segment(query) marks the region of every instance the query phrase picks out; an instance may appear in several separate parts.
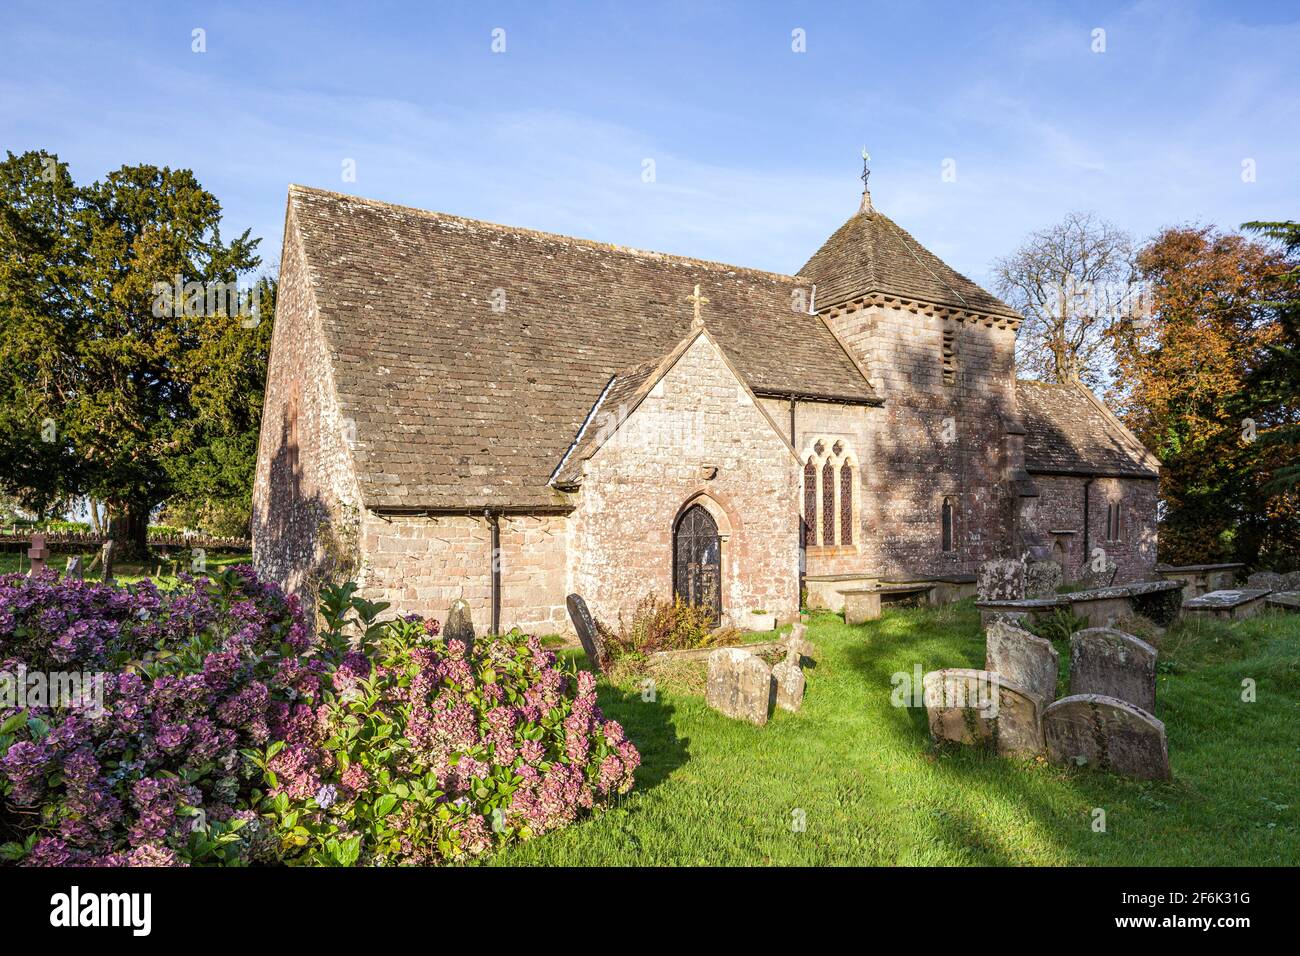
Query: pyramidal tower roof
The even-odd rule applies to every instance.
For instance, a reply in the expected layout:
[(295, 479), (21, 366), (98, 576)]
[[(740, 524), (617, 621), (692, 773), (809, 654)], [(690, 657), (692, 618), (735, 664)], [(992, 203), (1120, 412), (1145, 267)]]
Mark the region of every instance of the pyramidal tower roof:
[(898, 296), (952, 309), (1019, 320), (1021, 316), (1011, 307), (950, 267), (901, 227), (874, 207), (869, 191), (864, 188), (860, 209), (832, 235), (799, 271), (798, 275), (817, 284), (817, 303), (819, 311), (859, 298), (875, 294)]

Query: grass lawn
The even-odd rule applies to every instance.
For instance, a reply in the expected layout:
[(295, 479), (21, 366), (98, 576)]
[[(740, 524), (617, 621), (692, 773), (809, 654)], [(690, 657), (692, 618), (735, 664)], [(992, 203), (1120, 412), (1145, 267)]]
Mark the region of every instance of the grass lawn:
[[(115, 562), (114, 575), (118, 583), (133, 583), (151, 576), (160, 587), (167, 587), (176, 583), (176, 578), (170, 574), (173, 564), (172, 560), (164, 561), (155, 557), (150, 566), (128, 562)], [(251, 555), (246, 553), (208, 553), (206, 557), (206, 568), (212, 572), (218, 572), (231, 565), (251, 563)], [(30, 567), (25, 551), (0, 551), (0, 575), (17, 572), (26, 573)], [(62, 572), (73, 555), (59, 552), (50, 554), (46, 564)], [(190, 565), (190, 552), (172, 549), (176, 557), (181, 558), (180, 570), (188, 572)], [(97, 567), (86, 574), (86, 581), (100, 581), (100, 569)], [(82, 554), (83, 567), (87, 566), (94, 555), (90, 550)], [(161, 563), (167, 573), (160, 576), (153, 574)]]
[[(602, 708), (625, 727), (644, 757), (635, 789), (619, 806), (571, 828), (509, 849), (491, 860), (495, 865), (1071, 865), (1300, 865), (1300, 615), (1272, 615), (1242, 622), (1177, 625), (1161, 641), (1157, 714), (1166, 724), (1174, 780), (1167, 783), (1137, 783), (1087, 769), (1059, 769), (1040, 761), (1010, 760), (971, 750), (939, 752), (930, 744), (924, 708), (893, 708), (891, 674), (984, 664), (984, 641), (977, 614), (970, 601), (942, 608), (887, 610), (880, 621), (849, 627), (837, 616), (818, 615), (807, 630), (817, 649), (801, 714), (780, 712), (762, 729), (724, 718), (706, 707), (695, 680), (673, 678), (647, 703), (638, 686), (601, 684)], [(1242, 681), (1255, 680), (1258, 702), (1242, 702)], [(1105, 810), (1105, 833), (1093, 830), (1094, 808)]]

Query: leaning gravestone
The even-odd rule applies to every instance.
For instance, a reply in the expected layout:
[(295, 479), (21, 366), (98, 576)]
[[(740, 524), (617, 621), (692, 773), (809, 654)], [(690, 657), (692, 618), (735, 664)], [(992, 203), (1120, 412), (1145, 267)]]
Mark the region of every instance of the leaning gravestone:
[(1049, 761), (1060, 766), (1086, 765), (1141, 779), (1167, 779), (1170, 775), (1165, 727), (1162, 722), (1147, 712), (1119, 699), (1087, 693), (1062, 698), (1048, 707), (1043, 714), (1043, 729)]
[(1151, 714), (1155, 713), (1155, 696), (1156, 690), (1155, 667), (1158, 653), (1154, 647), (1134, 636), (1112, 628), (1088, 628), (1071, 635), (1070, 695), (1099, 695), (1125, 701)]
[(1277, 591), (1286, 590), (1286, 580), (1283, 575), (1270, 571), (1260, 571), (1247, 576), (1246, 589), (1264, 589)]
[(450, 607), (447, 619), (442, 630), (442, 637), (449, 645), (452, 640), (459, 640), (464, 644), (466, 659), (472, 653), (475, 637), (474, 629), (468, 603), (461, 599), (457, 599)]
[(1044, 707), (1055, 699), (1059, 670), (1059, 654), (1049, 641), (1004, 621), (995, 621), (986, 631), (986, 669), (1035, 694), (1040, 699), (1040, 706)]
[(1063, 572), (1061, 566), (1054, 561), (1032, 561), (1025, 566), (1025, 597), (1030, 598), (1044, 598), (1054, 596), (1063, 582)]
[(1044, 746), (1041, 725), (1041, 708), (1038, 697), (1024, 688), (992, 672), (969, 669), (946, 669), (927, 673), (923, 679), (924, 699), (931, 733), (936, 742), (943, 741), (990, 746), (1002, 755), (1029, 755), (1042, 753)]
[(76, 555), (69, 558), (64, 573), (65, 579), (84, 580), (84, 572), (81, 555)]
[(977, 580), (977, 600), (982, 601), (1019, 600), (1025, 599), (1025, 568), (1022, 562), (1012, 559), (994, 559), (979, 565)]
[(1086, 564), (1077, 581), (1082, 590), (1091, 590), (1104, 588), (1112, 585), (1118, 569), (1115, 563), (1106, 558), (1101, 567), (1096, 567), (1094, 562), (1090, 560)]
[(113, 539), (108, 539), (103, 544), (101, 554), (101, 580), (105, 583), (112, 583), (115, 581), (113, 565), (113, 554), (115, 546)]
[(760, 726), (766, 724), (774, 700), (775, 688), (771, 669), (756, 655), (738, 648), (721, 648), (711, 653), (708, 659), (706, 701), (708, 705), (726, 716), (747, 721)]
[(603, 635), (591, 614), (584, 599), (578, 593), (570, 593), (565, 600), (568, 613), (592, 668), (599, 673), (601, 669), (601, 663), (604, 657), (604, 646)]
[(800, 710), (807, 682), (800, 665), (801, 651), (799, 645), (791, 642), (788, 646), (786, 659), (772, 667), (772, 676), (776, 684), (775, 706), (794, 713)]

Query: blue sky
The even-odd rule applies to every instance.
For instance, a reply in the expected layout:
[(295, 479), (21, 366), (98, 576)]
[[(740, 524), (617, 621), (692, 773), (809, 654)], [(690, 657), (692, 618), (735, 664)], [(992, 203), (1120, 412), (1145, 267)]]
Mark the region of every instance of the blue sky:
[[(1143, 237), (1165, 224), (1204, 221), (1232, 227), (1252, 218), (1295, 218), (1300, 210), (1300, 6), (1294, 3), (896, 3), (343, 3), (276, 11), (268, 3), (113, 5), (9, 1), (0, 24), (0, 148), (54, 150), (84, 182), (126, 163), (189, 166), (224, 205), (228, 234), (252, 227), (267, 263), (278, 263), (286, 185), (296, 182), (499, 222), (792, 273), (858, 206), (861, 145), (871, 149), (875, 204), (960, 270), (986, 284), (991, 261), (1072, 209), (1090, 209)], [(191, 52), (195, 28), (205, 30), (207, 53)], [(491, 52), (495, 28), (505, 30), (505, 53)], [(795, 29), (805, 31), (806, 53), (791, 50)], [(343, 182), (343, 163), (356, 163), (356, 182)], [(642, 182), (646, 159), (655, 161), (655, 182)], [(1255, 182), (1242, 181), (1245, 160), (1254, 162)], [(1104, 30), (1105, 52), (1093, 52), (1096, 29)], [(943, 181), (945, 159), (957, 178)]]

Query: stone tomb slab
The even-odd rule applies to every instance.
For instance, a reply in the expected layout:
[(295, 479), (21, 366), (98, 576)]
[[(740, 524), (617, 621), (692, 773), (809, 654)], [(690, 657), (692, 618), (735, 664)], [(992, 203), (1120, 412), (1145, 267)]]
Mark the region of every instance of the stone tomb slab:
[(996, 673), (1013, 684), (1024, 688), (1039, 698), (1040, 706), (1044, 707), (1055, 699), (1059, 668), (1059, 654), (1049, 641), (1003, 620), (994, 622), (986, 631), (986, 669)]
[(867, 621), (880, 619), (881, 613), (881, 592), (878, 587), (870, 588), (854, 588), (841, 590), (846, 624), (859, 624)]
[(1295, 591), (1286, 591), (1273, 593), (1267, 597), (1266, 602), (1269, 607), (1278, 610), (1295, 612), (1300, 611), (1300, 590)]
[(1099, 695), (1123, 700), (1151, 714), (1155, 713), (1156, 674), (1155, 669), (1158, 654), (1155, 648), (1138, 638), (1115, 628), (1091, 628), (1076, 632), (1071, 636), (1070, 695)]
[(1060, 766), (1089, 766), (1140, 779), (1167, 779), (1170, 775), (1165, 727), (1162, 722), (1149, 713), (1122, 700), (1101, 695), (1088, 694), (1065, 697), (1048, 706), (1043, 714), (1043, 732), (1049, 761)]
[(1183, 604), (1182, 610), (1185, 616), (1231, 619), (1238, 619), (1251, 617), (1259, 613), (1267, 607), (1266, 598), (1273, 592), (1265, 589), (1226, 589), (1207, 593)]
[(1039, 699), (1035, 694), (990, 671), (954, 668), (930, 672), (923, 677), (924, 698), (931, 734), (936, 742), (954, 742), (968, 745), (991, 746), (1001, 755), (1035, 755), (1044, 751)]

